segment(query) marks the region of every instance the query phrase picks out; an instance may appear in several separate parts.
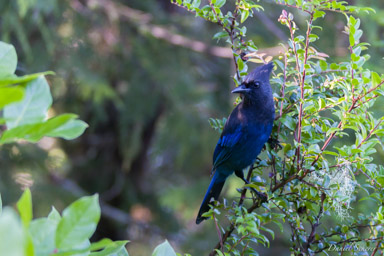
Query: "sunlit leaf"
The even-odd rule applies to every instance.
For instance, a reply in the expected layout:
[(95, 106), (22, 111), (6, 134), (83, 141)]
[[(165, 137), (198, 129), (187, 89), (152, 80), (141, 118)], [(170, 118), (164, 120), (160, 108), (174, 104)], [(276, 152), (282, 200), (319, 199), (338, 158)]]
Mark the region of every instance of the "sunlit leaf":
[(24, 226), (24, 227), (28, 227), (30, 222), (31, 221), (33, 216), (32, 211), (32, 202), (31, 193), (29, 189), (26, 189), (17, 203), (17, 208), (21, 217), (22, 222)]
[(61, 249), (70, 249), (80, 247), (87, 244), (88, 240), (94, 232), (96, 228), (98, 222), (100, 218), (100, 207), (98, 203), (98, 195), (93, 195), (95, 196), (90, 196), (81, 198), (73, 203), (63, 211), (62, 218), (59, 223), (57, 229), (55, 240), (56, 248)]
[(48, 108), (51, 106), (52, 102), (52, 96), (51, 96), (48, 84), (43, 76), (40, 77), (31, 81), (26, 85), (24, 97), (21, 101), (9, 105), (4, 108), (4, 117), (6, 120), (7, 129), (11, 129), (21, 125), (38, 123), (44, 121), (46, 117)]
[(156, 247), (152, 254), (152, 256), (176, 256), (176, 254), (174, 250), (167, 240), (164, 241), (164, 242)]
[(6, 207), (3, 211), (0, 217), (0, 255), (19, 256), (24, 256), (25, 237), (21, 223), (16, 213), (12, 208)]
[(14, 47), (11, 45), (0, 41), (0, 76), (9, 75), (14, 74), (15, 71), (17, 66), (17, 55)]

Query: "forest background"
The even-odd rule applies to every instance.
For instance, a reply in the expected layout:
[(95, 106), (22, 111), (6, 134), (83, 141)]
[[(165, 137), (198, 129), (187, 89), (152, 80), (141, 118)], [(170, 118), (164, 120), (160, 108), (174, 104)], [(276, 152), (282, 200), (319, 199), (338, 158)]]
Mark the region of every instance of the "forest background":
[[(223, 118), (231, 112), (235, 98), (230, 94), (233, 84), (234, 65), (231, 52), (223, 41), (212, 40), (212, 36), (221, 30), (218, 26), (198, 18), (166, 0), (131, 1), (75, 0), (66, 1), (51, 0), (1, 1), (0, 6), (0, 40), (15, 45), (19, 60), (16, 73), (20, 75), (49, 70), (57, 73), (48, 77), (55, 104), (51, 111), (56, 113), (69, 112), (76, 113), (90, 125), (84, 135), (73, 141), (45, 138), (35, 145), (26, 143), (6, 145), (0, 149), (0, 190), (4, 205), (12, 205), (17, 201), (26, 185), (32, 189), (35, 217), (47, 215), (53, 204), (59, 211), (81, 196), (100, 193), (102, 217), (94, 238), (129, 239), (128, 250), (132, 255), (149, 255), (155, 246), (167, 238), (177, 251), (199, 255), (212, 249), (218, 238), (212, 220), (196, 227), (194, 220), (200, 203), (208, 184), (213, 150), (219, 135), (208, 123), (208, 118)], [(276, 57), (281, 49), (279, 45), (287, 40), (289, 35), (284, 27), (277, 21), (283, 9), (292, 12), (299, 27), (305, 27), (305, 19), (300, 12), (276, 4), (272, 1), (262, 1), (265, 12), (255, 12), (255, 17), (246, 20), (247, 33), (261, 51)], [(380, 1), (347, 1), (355, 5), (371, 6), (377, 13), (356, 15), (362, 20), (363, 40), (372, 44), (368, 51), (371, 57), (367, 67), (381, 73), (384, 53), (384, 3)], [(346, 46), (349, 37), (341, 33), (345, 25), (345, 16), (327, 13), (319, 36), (324, 39), (316, 42), (317, 49), (330, 55), (333, 62), (342, 61), (348, 53)], [(287, 235), (277, 232), (274, 244), (269, 254), (285, 252), (289, 244)], [(229, 198), (239, 197), (235, 189), (243, 184), (236, 178), (231, 178), (225, 194)], [(379, 147), (375, 157), (377, 164), (383, 164), (384, 153)], [(380, 104), (376, 104), (376, 112), (382, 112)]]

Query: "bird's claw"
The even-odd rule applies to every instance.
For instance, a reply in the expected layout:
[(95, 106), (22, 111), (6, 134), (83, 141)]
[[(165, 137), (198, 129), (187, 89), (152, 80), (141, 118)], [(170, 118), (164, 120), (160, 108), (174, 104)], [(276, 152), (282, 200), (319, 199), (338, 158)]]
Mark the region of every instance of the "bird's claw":
[(256, 194), (256, 195), (262, 202), (266, 202), (268, 199), (268, 198), (267, 194), (260, 192), (254, 188), (250, 188), (252, 192)]
[(274, 138), (270, 137), (267, 142), (269, 143), (272, 148), (275, 148), (276, 146), (279, 147), (280, 150), (284, 148), (283, 147), (280, 143), (279, 140)]
[(268, 200), (268, 196), (265, 194), (261, 192), (257, 191), (255, 191), (256, 194), (262, 202), (266, 202)]

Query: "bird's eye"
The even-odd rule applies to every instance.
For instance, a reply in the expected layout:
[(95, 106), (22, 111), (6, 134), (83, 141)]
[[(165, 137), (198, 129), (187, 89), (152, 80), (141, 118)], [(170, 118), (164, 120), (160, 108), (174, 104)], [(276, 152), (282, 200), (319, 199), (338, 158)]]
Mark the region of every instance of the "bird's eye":
[(261, 84), (261, 83), (257, 81), (256, 80), (253, 84), (255, 88), (259, 88)]

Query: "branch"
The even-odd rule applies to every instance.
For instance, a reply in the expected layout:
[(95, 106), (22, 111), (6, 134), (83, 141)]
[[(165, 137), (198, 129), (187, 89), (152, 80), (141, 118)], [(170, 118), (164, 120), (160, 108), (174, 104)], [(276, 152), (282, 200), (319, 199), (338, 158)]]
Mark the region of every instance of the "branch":
[[(352, 100), (352, 104), (348, 110), (347, 113), (349, 113), (358, 106), (356, 106), (356, 103), (364, 97), (378, 88), (382, 85), (384, 84), (384, 80), (382, 80), (379, 84), (373, 87), (367, 91), (367, 92)], [(323, 146), (321, 149), (321, 152), (319, 153), (311, 164), (311, 166), (315, 166), (314, 165), (319, 159), (323, 152), (329, 144), (334, 137), (336, 135), (337, 131), (335, 131), (328, 137)], [(342, 119), (337, 126), (337, 128), (341, 128), (342, 123)], [(359, 106), (361, 105), (360, 103)]]
[(372, 136), (372, 134), (379, 126), (383, 121), (384, 120), (380, 120), (374, 128), (372, 128), (366, 138), (363, 139), (357, 147), (357, 149), (361, 147), (363, 144), (364, 143)]
[[(121, 224), (129, 226), (137, 225), (142, 229), (159, 234), (164, 235), (162, 231), (159, 227), (141, 221), (133, 220), (131, 216), (125, 212), (119, 209), (105, 203), (103, 200), (99, 199), (101, 210), (101, 215), (104, 217)], [(49, 177), (53, 182), (64, 190), (68, 192), (77, 197), (86, 196), (90, 194), (87, 192), (76, 183), (69, 179), (61, 177), (54, 173), (50, 173)]]
[[(304, 95), (304, 89), (306, 73), (306, 66), (308, 58), (309, 38), (311, 32), (313, 17), (313, 13), (310, 13), (310, 17), (306, 34), (305, 52), (304, 59), (303, 71), (302, 76), (302, 80), (300, 84), (300, 90), (301, 94), (300, 97), (301, 99), (299, 107), (298, 125), (297, 138), (298, 146), (296, 151), (297, 157), (297, 171), (301, 170), (300, 169), (300, 147), (301, 139), (302, 121), (303, 115)], [(295, 44), (294, 40), (292, 43)], [(299, 65), (298, 62), (297, 65)]]
[[(212, 256), (216, 255), (216, 253), (215, 249), (220, 249), (221, 245), (225, 243), (228, 238), (232, 233), (234, 231), (235, 227), (234, 223), (231, 223), (230, 227), (222, 236), (220, 240), (216, 245), (212, 252), (208, 255)], [(247, 189), (245, 187), (242, 191), (240, 199), (238, 205), (242, 205), (244, 201)], [(250, 168), (250, 169), (247, 176), (247, 180), (249, 181), (252, 175), (253, 170), (259, 167), (252, 167), (254, 168)], [(248, 213), (252, 212), (252, 211), (260, 206), (263, 202), (262, 200), (258, 200), (257, 203), (260, 204), (259, 206), (252, 209), (251, 208), (247, 209)]]
[[(165, 41), (171, 44), (189, 49), (197, 52), (211, 55), (216, 57), (223, 58), (232, 59), (233, 55), (231, 49), (228, 47), (212, 46), (201, 41), (195, 40), (173, 32), (166, 26), (151, 24), (153, 18), (152, 14), (146, 13), (142, 11), (134, 9), (122, 4), (116, 3), (112, 1), (100, 0), (93, 0), (92, 5), (104, 10), (107, 14), (112, 13), (116, 15), (120, 18), (131, 22), (137, 25), (139, 33), (150, 35), (154, 37)], [(78, 0), (72, 0), (71, 6), (75, 11), (84, 16), (90, 16), (94, 11), (86, 7), (90, 5), (91, 0), (86, 1), (85, 5), (81, 4)], [(282, 45), (268, 48), (259, 49), (259, 53), (264, 53), (268, 55), (275, 56), (279, 55), (279, 52), (283, 51)]]
[(381, 243), (381, 241), (378, 241), (376, 246), (371, 255), (371, 256), (375, 256), (375, 255), (378, 250)]
[(309, 236), (307, 241), (308, 241), (306, 246), (307, 252), (309, 248), (315, 237), (316, 232), (316, 228), (320, 225), (320, 222), (319, 222), (324, 210), (324, 201), (326, 197), (326, 194), (324, 193), (322, 193), (321, 198), (321, 203), (319, 212), (317, 216), (316, 217), (316, 223), (311, 224), (311, 232)]

